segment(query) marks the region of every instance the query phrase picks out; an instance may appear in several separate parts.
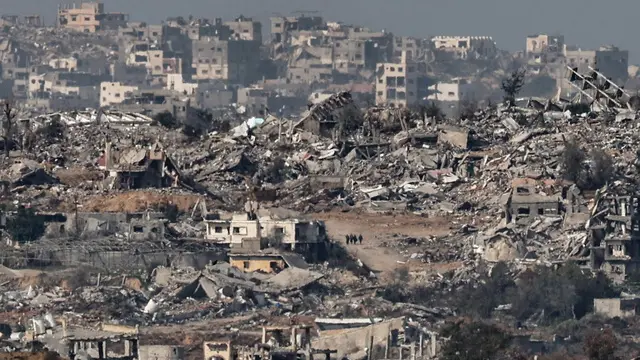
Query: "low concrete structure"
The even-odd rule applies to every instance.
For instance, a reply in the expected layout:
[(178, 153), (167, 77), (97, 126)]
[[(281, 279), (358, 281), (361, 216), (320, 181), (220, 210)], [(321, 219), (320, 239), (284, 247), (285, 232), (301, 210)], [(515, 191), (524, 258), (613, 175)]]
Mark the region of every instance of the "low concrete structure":
[(517, 221), (524, 218), (532, 218), (536, 216), (560, 216), (560, 202), (558, 197), (554, 196), (546, 196), (533, 193), (536, 190), (527, 186), (516, 186), (513, 190), (509, 201), (508, 210), (511, 221)]
[(640, 298), (602, 298), (598, 299), (594, 299), (594, 312), (599, 315), (609, 318), (619, 317), (620, 318), (628, 318), (633, 317), (639, 314), (640, 306)]
[(138, 353), (138, 360), (180, 360), (184, 359), (184, 348), (180, 346), (164, 345), (145, 345), (139, 346)]
[(248, 254), (237, 253), (239, 254), (229, 254), (229, 261), (230, 265), (247, 272), (251, 272), (258, 271), (266, 273), (271, 273), (278, 272), (286, 268), (295, 267), (305, 269), (309, 267), (304, 260), (299, 256), (295, 254), (260, 253)]
[(287, 245), (293, 249), (296, 245), (311, 244), (324, 244), (327, 239), (324, 223), (320, 221), (313, 221), (297, 219), (276, 219), (270, 216), (263, 216), (259, 217), (254, 214), (243, 213), (241, 214), (233, 214), (231, 219), (212, 219), (206, 220), (206, 230), (205, 240), (219, 244), (224, 244), (232, 246), (241, 247), (244, 239), (253, 239), (272, 238), (282, 245)]

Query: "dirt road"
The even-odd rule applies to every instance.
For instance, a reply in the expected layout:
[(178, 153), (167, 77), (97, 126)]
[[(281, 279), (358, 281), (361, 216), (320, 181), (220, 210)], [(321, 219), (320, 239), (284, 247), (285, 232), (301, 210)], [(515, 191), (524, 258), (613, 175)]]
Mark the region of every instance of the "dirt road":
[[(388, 215), (348, 212), (350, 213), (333, 212), (314, 215), (316, 219), (325, 221), (329, 234), (334, 241), (342, 243), (351, 254), (359, 259), (367, 266), (376, 272), (382, 273), (389, 272), (403, 265), (397, 262), (406, 260), (394, 247), (403, 236), (420, 237), (444, 235), (450, 231), (449, 227), (450, 221), (446, 218), (429, 218), (411, 214), (395, 215)], [(363, 244), (356, 244), (346, 245), (345, 236), (348, 234), (363, 235)], [(388, 246), (382, 246), (386, 242)]]

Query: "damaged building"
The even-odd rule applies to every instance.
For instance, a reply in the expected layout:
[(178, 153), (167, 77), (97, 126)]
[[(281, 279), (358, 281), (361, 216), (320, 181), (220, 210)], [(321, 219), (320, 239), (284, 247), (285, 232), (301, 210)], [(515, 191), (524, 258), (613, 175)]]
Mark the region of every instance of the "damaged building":
[(258, 250), (271, 240), (292, 249), (308, 247), (309, 248), (323, 247), (328, 240), (324, 223), (320, 221), (313, 221), (298, 219), (280, 219), (269, 215), (259, 216), (254, 213), (237, 213), (232, 215), (230, 219), (206, 219), (206, 232), (205, 239), (211, 242), (237, 248), (249, 247), (252, 239), (258, 239)]
[(616, 283), (621, 283), (630, 277), (640, 273), (640, 196), (612, 196), (605, 193), (596, 195), (596, 202), (588, 222), (588, 235), (590, 240), (589, 259), (590, 267), (595, 270), (604, 270)]
[(181, 183), (182, 179), (182, 175), (180, 170), (176, 163), (167, 155), (162, 145), (157, 142), (147, 149), (137, 147), (120, 150), (113, 149), (111, 143), (107, 142), (105, 146), (104, 154), (98, 161), (98, 167), (104, 170), (106, 175), (105, 186), (108, 189), (135, 189), (151, 187), (161, 188), (164, 187), (178, 187)]
[(527, 185), (518, 185), (513, 188), (508, 205), (508, 214), (511, 221), (516, 222), (523, 219), (531, 219), (537, 216), (560, 216), (560, 202), (558, 197), (554, 196), (547, 196), (536, 193), (535, 188)]

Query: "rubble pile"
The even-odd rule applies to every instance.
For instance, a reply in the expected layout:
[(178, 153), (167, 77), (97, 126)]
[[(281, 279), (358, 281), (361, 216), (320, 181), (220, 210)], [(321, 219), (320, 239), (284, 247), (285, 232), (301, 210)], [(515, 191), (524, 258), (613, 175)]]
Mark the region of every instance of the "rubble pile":
[[(571, 243), (582, 237), (565, 230), (565, 221), (542, 219), (525, 229), (505, 223), (496, 228), (501, 218), (507, 218), (512, 191), (521, 178), (532, 195), (557, 198), (559, 210), (553, 214), (546, 212), (544, 216), (559, 215), (567, 205), (566, 189), (570, 183), (563, 178), (563, 150), (569, 140), (603, 150), (613, 156), (615, 170), (626, 183), (635, 183), (637, 167), (635, 112), (620, 108), (613, 117), (611, 111), (594, 110), (583, 114), (573, 114), (568, 106), (528, 99), (509, 106), (477, 110), (472, 119), (440, 120), (406, 109), (371, 108), (351, 114), (349, 119), (340, 119), (346, 114), (335, 111), (353, 105), (349, 93), (340, 93), (312, 107), (299, 119), (282, 119), (271, 115), (247, 120), (242, 131), (214, 132), (196, 139), (145, 121), (127, 123), (128, 114), (79, 112), (72, 117), (62, 114), (64, 132), (55, 136), (41, 130), (51, 121), (51, 117), (34, 119), (31, 123), (40, 139), (19, 152), (23, 158), (21, 166), (31, 171), (3, 171), (18, 199), (28, 199), (44, 210), (68, 202), (73, 198), (117, 190), (105, 186), (98, 161), (105, 154), (107, 142), (114, 148), (146, 148), (157, 142), (181, 170), (185, 192), (200, 191), (216, 201), (216, 206), (228, 210), (241, 211), (247, 198), (254, 198), (268, 207), (283, 207), (306, 212), (357, 208), (373, 212), (407, 211), (428, 216), (451, 214), (471, 219), (471, 235), (450, 234), (458, 239), (468, 237), (475, 239), (476, 251), (482, 252), (488, 239), (510, 239), (509, 257), (533, 256), (532, 249), (536, 247), (546, 255), (560, 258), (567, 241)], [(359, 124), (356, 128), (340, 125), (347, 120)], [(549, 248), (549, 240), (558, 243)]]
[[(139, 277), (108, 275), (86, 278), (74, 285), (65, 279), (55, 284), (56, 274), (48, 274), (44, 279), (26, 287), (16, 289), (16, 279), (4, 282), (1, 286), (6, 289), (0, 297), (0, 305), (5, 311), (3, 321), (16, 321), (28, 314), (62, 313), (79, 316), (75, 322), (79, 325), (87, 325), (99, 322), (124, 322), (129, 325), (177, 324), (198, 320), (228, 317), (234, 314), (253, 313), (266, 315), (299, 314), (309, 313), (322, 314), (339, 311), (345, 302), (331, 294), (332, 280), (325, 280), (325, 274), (329, 275), (336, 271), (319, 265), (312, 269), (288, 268), (276, 274), (246, 273), (225, 263), (219, 263), (200, 270), (187, 267), (172, 268), (160, 267), (155, 268), (149, 280), (141, 280), (145, 275)], [(330, 296), (335, 303), (323, 304), (324, 296)], [(20, 314), (19, 318), (9, 319), (6, 314)], [(3, 272), (8, 273), (13, 270), (3, 267)]]

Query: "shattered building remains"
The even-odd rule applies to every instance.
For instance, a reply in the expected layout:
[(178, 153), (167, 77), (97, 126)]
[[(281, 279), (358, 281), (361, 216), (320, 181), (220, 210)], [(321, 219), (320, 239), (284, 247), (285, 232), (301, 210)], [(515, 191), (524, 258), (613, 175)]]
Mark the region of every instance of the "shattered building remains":
[(211, 242), (242, 248), (248, 245), (247, 240), (255, 239), (259, 240), (267, 238), (276, 239), (278, 243), (288, 246), (292, 249), (308, 246), (323, 246), (327, 240), (326, 228), (322, 222), (296, 219), (279, 219), (268, 216), (259, 216), (249, 213), (233, 214), (231, 219), (226, 220), (220, 219), (205, 219), (206, 227), (205, 239)]
[(110, 142), (107, 142), (103, 156), (97, 161), (100, 168), (105, 170), (108, 174), (105, 180), (105, 186), (109, 189), (132, 189), (148, 187), (177, 187), (182, 179), (182, 175), (179, 168), (167, 154), (161, 144), (157, 142), (147, 149), (134, 148), (126, 149), (119, 151), (114, 151)]

